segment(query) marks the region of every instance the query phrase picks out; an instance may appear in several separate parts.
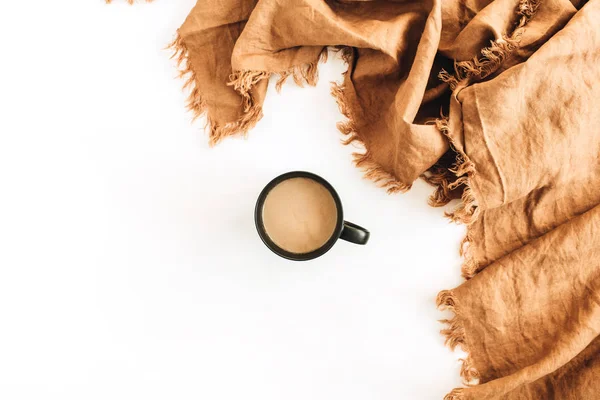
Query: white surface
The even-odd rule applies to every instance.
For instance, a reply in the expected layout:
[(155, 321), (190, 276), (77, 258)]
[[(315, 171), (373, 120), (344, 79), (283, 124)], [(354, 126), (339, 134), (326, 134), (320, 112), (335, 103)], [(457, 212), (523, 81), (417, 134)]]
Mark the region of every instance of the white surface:
[[(193, 5), (195, 0), (159, 0), (149, 5), (104, 4), (102, 0), (1, 1), (0, 6), (0, 184), (0, 399), (41, 399), (366, 400), (439, 399), (459, 382), (457, 356), (444, 347), (434, 301), (437, 291), (460, 284), (458, 246), (465, 230), (442, 217), (443, 211), (425, 204), (431, 188), (418, 181), (407, 195), (389, 195), (368, 181), (351, 164), (352, 147), (342, 147), (335, 123), (342, 118), (329, 94), (329, 81), (338, 79), (345, 68), (339, 59), (322, 66), (319, 87), (301, 89), (287, 83), (280, 96), (271, 88), (264, 107), (265, 115), (246, 140), (230, 139), (210, 150), (201, 120), (191, 126), (174, 65), (164, 48)], [(342, 198), (347, 219), (371, 229), (371, 243), (363, 247), (340, 242), (321, 259), (304, 263), (287, 262), (270, 253), (257, 236), (253, 221), (253, 206), (260, 189), (278, 173), (298, 169), (314, 171), (332, 182)]]

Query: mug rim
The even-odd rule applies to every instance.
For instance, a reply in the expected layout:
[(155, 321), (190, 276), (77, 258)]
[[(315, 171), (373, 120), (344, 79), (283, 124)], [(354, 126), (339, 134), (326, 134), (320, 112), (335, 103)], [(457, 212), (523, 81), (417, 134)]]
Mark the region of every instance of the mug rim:
[[(342, 204), (339, 196), (331, 184), (326, 180), (320, 176), (307, 171), (291, 171), (273, 178), (261, 191), (256, 202), (254, 216), (256, 228), (260, 237), (263, 242), (271, 251), (280, 256), (289, 260), (298, 261), (307, 261), (321, 256), (331, 249), (341, 235), (344, 225)], [(262, 213), (263, 207), (267, 196), (272, 189), (283, 181), (294, 178), (308, 178), (322, 185), (329, 191), (333, 198), (337, 209), (337, 216), (336, 227), (330, 238), (320, 247), (308, 253), (296, 253), (290, 252), (280, 247), (272, 241), (266, 232), (264, 225)]]

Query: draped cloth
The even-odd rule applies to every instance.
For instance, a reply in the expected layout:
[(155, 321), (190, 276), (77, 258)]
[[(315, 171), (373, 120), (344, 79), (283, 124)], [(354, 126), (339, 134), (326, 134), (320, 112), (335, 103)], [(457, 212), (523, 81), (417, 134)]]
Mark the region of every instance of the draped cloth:
[(188, 106), (195, 116), (205, 115), (211, 144), (229, 136), (246, 134), (260, 119), (267, 86), (292, 79), (298, 84), (316, 84), (319, 62), (335, 51), (348, 63), (348, 71), (331, 89), (345, 118), (337, 125), (348, 143), (361, 144), (364, 150), (354, 155), (356, 163), (368, 177), (392, 193), (406, 191), (420, 177), (435, 187), (429, 204), (440, 207), (455, 199), (459, 205), (447, 217), (469, 226), (462, 247), (464, 284), (438, 294), (438, 306), (455, 312), (443, 332), (450, 347), (461, 346), (468, 354), (460, 371), (466, 386), (452, 390), (445, 399), (600, 399), (600, 0), (395, 0), (199, 0), (177, 33), (173, 46), (190, 94)]

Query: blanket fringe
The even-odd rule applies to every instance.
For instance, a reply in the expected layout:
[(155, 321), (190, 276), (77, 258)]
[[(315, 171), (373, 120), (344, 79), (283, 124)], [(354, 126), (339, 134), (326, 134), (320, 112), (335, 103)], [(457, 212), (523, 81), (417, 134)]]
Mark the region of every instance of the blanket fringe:
[(188, 56), (188, 51), (179, 33), (174, 40), (168, 47), (173, 53), (170, 59), (176, 59), (178, 70), (179, 68), (179, 77), (185, 79), (183, 89), (190, 89), (190, 95), (187, 102), (187, 109), (193, 112), (194, 115), (193, 120), (197, 119), (205, 111), (206, 106), (200, 94), (200, 90), (196, 87), (196, 75), (191, 66)]
[(439, 79), (448, 84), (453, 91), (470, 85), (471, 83), (482, 80), (489, 76), (498, 70), (510, 54), (516, 47), (513, 41), (503, 38), (491, 42), (490, 46), (482, 49), (480, 58), (476, 57), (468, 61), (454, 61), (454, 75), (449, 74), (446, 70), (442, 69), (438, 75)]
[(464, 258), (464, 261), (461, 268), (462, 276), (467, 280), (472, 279), (480, 271), (481, 267), (479, 263), (475, 259), (473, 253), (471, 244), (472, 242), (472, 235), (469, 229), (466, 234), (461, 243), (459, 251), (460, 256)]
[[(357, 152), (353, 152), (354, 164), (364, 172), (364, 177), (374, 182), (380, 187), (386, 189), (389, 194), (408, 191), (413, 185), (399, 181), (395, 176), (380, 165), (374, 158), (371, 152), (367, 147), (359, 131), (356, 126), (355, 120), (351, 114), (350, 109), (345, 98), (345, 87), (341, 84), (332, 81), (331, 94), (337, 102), (339, 110), (346, 119), (346, 121), (338, 122), (336, 126), (345, 138), (341, 141), (345, 145), (354, 144), (358, 144), (361, 148), (365, 149), (364, 153)], [(337, 49), (341, 52), (341, 57), (349, 66), (352, 61), (353, 57), (353, 52), (352, 48), (346, 47)], [(346, 75), (348, 71), (343, 73)]]
[(452, 292), (448, 290), (442, 290), (437, 297), (437, 307), (441, 310), (449, 310), (455, 313), (454, 317), (451, 319), (445, 319), (440, 321), (448, 327), (441, 331), (445, 338), (445, 344), (453, 350), (457, 347), (461, 347), (465, 351), (467, 351), (466, 346), (464, 327), (462, 322), (456, 311), (456, 301)]
[[(184, 79), (183, 89), (190, 92), (186, 105), (187, 109), (193, 113), (192, 122), (207, 112), (206, 102), (202, 97), (200, 89), (197, 85), (196, 74), (191, 64), (188, 50), (179, 32), (173, 42), (167, 47), (173, 51), (171, 58), (176, 59), (179, 72), (179, 77)], [(251, 98), (244, 101), (244, 114), (238, 121), (232, 122), (222, 125), (217, 124), (211, 116), (207, 114), (207, 126), (210, 127), (209, 132), (209, 144), (212, 146), (219, 142), (222, 138), (238, 133), (244, 133), (253, 126), (262, 116), (262, 110), (260, 106), (254, 104)]]
[(447, 167), (435, 165), (428, 171), (428, 174), (423, 174), (421, 177), (424, 181), (435, 188), (434, 193), (428, 198), (428, 204), (433, 207), (441, 207), (449, 203), (452, 199), (451, 194), (450, 183), (454, 181), (454, 177)]
[[(448, 169), (436, 165), (428, 171), (429, 175), (422, 177), (425, 181), (437, 188), (430, 197), (429, 204), (433, 206), (444, 206), (451, 200), (451, 192), (463, 187), (460, 205), (452, 212), (445, 215), (455, 222), (470, 225), (478, 218), (480, 211), (477, 200), (470, 183), (472, 178), (476, 172), (474, 163), (468, 157), (464, 151), (459, 150), (449, 132), (448, 119), (443, 116), (435, 122), (439, 130), (448, 138), (451, 150), (456, 154), (456, 163)], [(526, 25), (535, 14), (541, 4), (541, 0), (520, 0), (516, 12), (519, 17), (510, 36), (491, 42), (490, 46), (481, 50), (481, 57), (469, 61), (455, 62), (455, 71), (454, 76), (442, 69), (438, 77), (450, 86), (452, 90), (456, 91), (472, 83), (486, 78), (498, 70), (510, 54), (518, 47), (518, 43)], [(471, 279), (479, 272), (480, 267), (468, 250), (471, 236), (468, 232), (461, 246), (461, 253), (465, 258), (462, 268), (462, 274), (465, 279)]]
[(276, 89), (279, 93), (287, 80), (291, 75), (296, 85), (302, 87), (306, 83), (311, 86), (315, 86), (318, 81), (318, 64), (327, 62), (328, 56), (328, 49), (325, 47), (318, 57), (317, 61), (296, 66), (284, 71), (277, 73), (281, 76), (276, 83)]
[(227, 84), (242, 96), (243, 116), (236, 122), (227, 124), (222, 128), (217, 128), (217, 132), (211, 131), (211, 137), (213, 144), (226, 137), (231, 136), (239, 132), (246, 134), (248, 130), (254, 126), (262, 117), (262, 107), (256, 103), (252, 91), (256, 84), (265, 79), (269, 79), (274, 74), (279, 74), (280, 77), (276, 84), (276, 88), (279, 92), (282, 86), (289, 76), (292, 76), (295, 82), (300, 86), (306, 83), (312, 86), (316, 85), (318, 78), (318, 63), (327, 61), (327, 48), (324, 47), (316, 61), (295, 66), (283, 71), (274, 73), (266, 71), (238, 70), (232, 73)]
[[(305, 83), (312, 86), (316, 85), (318, 78), (318, 62), (326, 62), (328, 55), (328, 48), (324, 47), (317, 60), (313, 62), (295, 66), (283, 71), (275, 72), (243, 70), (233, 72), (230, 76), (228, 85), (241, 95), (243, 112), (242, 117), (237, 121), (218, 126), (208, 114), (207, 123), (209, 128), (210, 145), (214, 145), (224, 138), (239, 133), (244, 134), (262, 118), (262, 107), (256, 104), (251, 89), (262, 80), (269, 79), (271, 75), (278, 74), (279, 78), (276, 83), (276, 88), (279, 92), (287, 79), (291, 76), (297, 85), (301, 86)], [(169, 47), (173, 50), (172, 58), (176, 58), (180, 73), (180, 77), (185, 78), (184, 89), (190, 89), (190, 95), (187, 102), (187, 109), (193, 112), (193, 121), (207, 112), (206, 104), (197, 85), (196, 75), (191, 64), (187, 47), (179, 34)], [(355, 165), (365, 171), (365, 177), (372, 180), (380, 186), (387, 189), (388, 193), (404, 192), (410, 189), (412, 185), (401, 182), (392, 174), (375, 161), (370, 151), (367, 150), (363, 153), (353, 153)], [(344, 144), (355, 142), (360, 143), (366, 149), (364, 142), (358, 133), (344, 98), (344, 87), (334, 82), (331, 94), (336, 100), (341, 112), (349, 120), (337, 124), (338, 128), (346, 137)], [(344, 46), (335, 47), (339, 52), (343, 61), (350, 64), (354, 56), (352, 47)]]
[(463, 320), (457, 310), (457, 301), (455, 296), (452, 291), (444, 290), (438, 294), (436, 302), (438, 309), (452, 311), (455, 315), (450, 319), (446, 319), (439, 321), (448, 326), (440, 331), (445, 338), (445, 343), (449, 348), (453, 350), (458, 346), (469, 355), (464, 359), (459, 359), (462, 363), (460, 372), (463, 382), (466, 386), (472, 386), (477, 384), (480, 377), (480, 373), (475, 367), (473, 361), (469, 352), (469, 348), (467, 343)]
[[(454, 174), (456, 181), (441, 168), (432, 168), (426, 181), (438, 187), (430, 199), (431, 205), (445, 205), (449, 200), (451, 191), (464, 186), (460, 206), (447, 216), (453, 221), (467, 224), (467, 234), (461, 243), (459, 253), (465, 260), (462, 266), (462, 274), (465, 279), (472, 279), (480, 270), (480, 266), (475, 260), (472, 249), (472, 234), (469, 226), (478, 218), (480, 211), (471, 184), (471, 179), (476, 172), (475, 166), (461, 147), (457, 146), (450, 134), (447, 118), (443, 117), (435, 122), (439, 130), (448, 138), (450, 147), (456, 154), (456, 163), (447, 170)], [(518, 18), (512, 31), (511, 35), (491, 42), (490, 46), (481, 50), (481, 56), (468, 61), (454, 62), (454, 76), (444, 70), (440, 71), (439, 78), (450, 86), (454, 93), (474, 82), (482, 80), (498, 71), (506, 60), (516, 49), (526, 25), (534, 15), (539, 7), (541, 0), (520, 0), (516, 11)], [(452, 291), (444, 290), (438, 294), (437, 305), (440, 310), (448, 309), (454, 313), (454, 318), (442, 320), (446, 327), (440, 331), (445, 337), (446, 344), (452, 349), (460, 346), (468, 355), (466, 359), (461, 359), (462, 363), (460, 374), (466, 387), (478, 384), (481, 377), (480, 372), (475, 368), (466, 337), (465, 326), (458, 308), (457, 299)], [(446, 395), (444, 400), (467, 400), (467, 388), (456, 388)]]
[[(270, 77), (273, 73), (265, 71), (253, 71), (244, 70), (231, 73), (228, 85), (233, 87), (242, 97), (242, 116), (236, 121), (219, 125), (211, 116), (207, 114), (207, 124), (209, 128), (209, 143), (212, 147), (224, 138), (238, 134), (244, 135), (263, 117), (262, 107), (256, 103), (252, 91), (253, 87), (261, 81)], [(191, 64), (188, 50), (179, 32), (173, 42), (167, 47), (173, 51), (172, 58), (176, 59), (179, 70), (179, 77), (186, 79), (182, 88), (190, 90), (190, 94), (187, 101), (187, 109), (193, 113), (193, 121), (207, 112), (207, 106), (197, 85), (196, 74)], [(324, 62), (327, 58), (327, 48), (324, 48), (317, 61), (292, 67), (287, 70), (277, 73), (281, 76), (276, 85), (278, 92), (288, 77), (292, 76), (295, 82), (300, 86), (304, 83), (314, 86), (318, 79), (318, 62)]]
[(454, 61), (454, 76), (442, 69), (438, 76), (440, 80), (448, 84), (453, 91), (463, 88), (474, 82), (483, 80), (497, 71), (505, 61), (517, 48), (525, 27), (537, 11), (542, 0), (520, 0), (517, 10), (518, 19), (510, 35), (490, 42), (490, 46), (481, 50), (481, 57), (476, 57), (468, 61)]
[(230, 77), (228, 85), (233, 86), (235, 90), (244, 96), (259, 82), (264, 79), (268, 79), (271, 75), (278, 74), (279, 78), (276, 83), (277, 92), (281, 90), (283, 85), (287, 80), (291, 76), (296, 84), (301, 87), (306, 83), (311, 86), (315, 86), (318, 81), (318, 64), (322, 62), (326, 62), (328, 57), (328, 48), (324, 47), (316, 61), (294, 66), (286, 70), (275, 72), (260, 71), (242, 70), (234, 72)]
[(518, 34), (522, 34), (522, 29), (531, 19), (537, 11), (540, 5), (542, 0), (521, 0), (519, 4), (517, 13), (520, 17), (515, 28), (515, 31), (519, 31)]
[(456, 160), (454, 165), (448, 169), (457, 179), (450, 182), (447, 174), (443, 175), (439, 174), (435, 176), (440, 182), (439, 187), (430, 198), (430, 204), (447, 203), (449, 192), (464, 186), (460, 205), (453, 211), (444, 214), (454, 222), (470, 225), (479, 217), (480, 210), (477, 204), (477, 200), (470, 185), (470, 180), (476, 172), (474, 164), (466, 154), (456, 146), (456, 144), (449, 131), (448, 118), (442, 117), (436, 121), (436, 125), (440, 132), (448, 138), (451, 150), (456, 154)]

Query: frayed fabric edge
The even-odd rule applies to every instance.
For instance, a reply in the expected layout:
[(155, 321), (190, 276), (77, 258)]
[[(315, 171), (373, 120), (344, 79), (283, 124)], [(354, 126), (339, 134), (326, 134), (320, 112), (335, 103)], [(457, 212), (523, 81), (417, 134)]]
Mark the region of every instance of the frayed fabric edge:
[[(471, 187), (471, 180), (476, 172), (475, 165), (461, 148), (457, 146), (449, 130), (448, 119), (444, 117), (436, 121), (437, 128), (447, 137), (451, 149), (456, 156), (454, 165), (449, 168), (431, 171), (431, 175), (426, 178), (430, 183), (437, 183), (438, 186), (430, 198), (430, 204), (446, 204), (450, 199), (450, 192), (459, 188), (463, 188), (460, 205), (453, 211), (444, 213), (451, 221), (467, 224), (467, 233), (460, 245), (459, 252), (464, 261), (461, 268), (463, 278), (470, 279), (477, 273), (478, 267), (473, 257), (471, 245), (472, 241), (470, 226), (479, 216), (480, 210), (475, 196)], [(451, 319), (446, 319), (439, 321), (447, 326), (440, 332), (445, 338), (445, 344), (453, 351), (457, 346), (467, 353), (467, 357), (459, 360), (461, 364), (460, 375), (465, 386), (473, 386), (479, 384), (480, 374), (475, 367), (467, 341), (464, 324), (457, 305), (457, 300), (452, 291), (444, 290), (437, 295), (437, 309), (453, 311), (454, 315)], [(466, 400), (466, 388), (456, 388), (445, 396), (443, 400)]]
[[(467, 339), (465, 331), (464, 322), (460, 313), (457, 299), (453, 292), (449, 290), (444, 290), (439, 293), (437, 297), (436, 303), (439, 310), (449, 310), (455, 314), (451, 319), (446, 319), (439, 321), (447, 326), (440, 331), (445, 338), (445, 344), (452, 350), (459, 347), (468, 354), (466, 358), (460, 359), (461, 363), (460, 375), (465, 386), (473, 386), (479, 383), (480, 374), (474, 365)], [(460, 399), (463, 397), (451, 397), (464, 394), (464, 389), (458, 389), (454, 390), (444, 398), (447, 400)]]
[[(324, 47), (316, 61), (292, 67), (286, 70), (278, 72), (243, 70), (233, 72), (228, 83), (242, 98), (243, 115), (240, 120), (220, 126), (207, 114), (207, 124), (210, 128), (209, 135), (209, 145), (215, 145), (223, 138), (237, 134), (246, 134), (262, 117), (262, 107), (256, 103), (252, 94), (252, 89), (260, 82), (265, 79), (269, 79), (274, 74), (279, 75), (275, 89), (279, 91), (290, 76), (299, 87), (305, 84), (316, 86), (318, 79), (318, 63), (327, 61), (328, 53), (328, 48)], [(380, 164), (375, 161), (356, 128), (344, 96), (344, 87), (334, 82), (331, 93), (336, 100), (342, 114), (346, 117), (347, 121), (338, 123), (337, 127), (346, 137), (343, 144), (360, 143), (365, 149), (365, 153), (353, 153), (355, 165), (365, 172), (365, 178), (372, 180), (379, 186), (387, 189), (387, 193), (405, 192), (409, 190), (412, 185), (401, 182), (391, 173), (385, 170)], [(180, 72), (180, 77), (185, 79), (184, 88), (191, 90), (187, 102), (187, 107), (193, 114), (193, 121), (207, 112), (206, 104), (197, 85), (196, 76), (190, 61), (187, 48), (179, 33), (169, 47), (173, 52), (172, 58), (176, 59)], [(353, 54), (352, 48), (339, 46), (334, 48), (340, 52), (343, 60), (348, 64), (352, 62)]]
[[(481, 270), (474, 258), (472, 248), (472, 234), (470, 226), (478, 218), (481, 211), (471, 185), (471, 180), (476, 172), (475, 165), (461, 148), (457, 146), (450, 134), (448, 121), (445, 117), (436, 121), (437, 128), (448, 138), (451, 149), (456, 153), (456, 163), (446, 171), (439, 169), (433, 169), (425, 180), (431, 184), (438, 185), (430, 200), (431, 205), (446, 205), (450, 200), (450, 192), (460, 186), (465, 185), (460, 206), (452, 212), (445, 214), (453, 221), (467, 224), (467, 233), (460, 246), (459, 253), (465, 259), (461, 268), (464, 279), (471, 279)], [(484, 79), (497, 71), (517, 47), (526, 25), (533, 17), (541, 4), (541, 0), (520, 0), (516, 11), (518, 19), (510, 36), (492, 42), (489, 47), (482, 49), (480, 58), (462, 62), (455, 62), (455, 74), (451, 75), (443, 69), (438, 77), (449, 85), (455, 95), (463, 88), (477, 81)], [(461, 359), (462, 363), (460, 374), (466, 387), (480, 383), (481, 375), (474, 365), (471, 350), (468, 344), (464, 324), (455, 294), (449, 290), (442, 290), (437, 297), (437, 307), (441, 310), (448, 310), (454, 313), (453, 319), (440, 320), (447, 326), (440, 331), (445, 337), (445, 344), (453, 350), (459, 345), (468, 355), (466, 359)], [(468, 388), (455, 388), (445, 396), (443, 400), (466, 400)], [(451, 182), (453, 176), (448, 174), (449, 170), (457, 179)]]
[[(460, 254), (465, 258), (462, 267), (462, 276), (467, 280), (473, 278), (480, 270), (480, 265), (475, 261), (472, 250), (472, 237), (469, 226), (477, 220), (481, 211), (471, 184), (472, 179), (476, 172), (474, 164), (463, 150), (459, 147), (450, 134), (448, 119), (443, 116), (434, 122), (441, 133), (447, 137), (451, 149), (456, 155), (456, 160), (453, 166), (449, 168), (434, 166), (422, 178), (436, 189), (429, 199), (429, 204), (435, 207), (444, 206), (452, 200), (451, 192), (464, 186), (460, 204), (454, 211), (446, 214), (453, 222), (467, 224), (467, 234), (460, 245)], [(510, 35), (492, 42), (490, 46), (481, 50), (481, 57), (469, 61), (455, 62), (455, 74), (453, 75), (442, 69), (439, 74), (439, 78), (450, 86), (455, 95), (459, 90), (485, 78), (495, 73), (518, 46), (521, 37), (527, 24), (533, 17), (541, 4), (541, 0), (520, 0), (516, 10), (518, 18)]]
[(463, 239), (460, 245), (459, 251), (460, 255), (464, 260), (461, 269), (462, 276), (466, 281), (471, 279), (480, 272), (481, 268), (480, 264), (476, 261), (473, 252), (472, 244), (473, 240), (472, 235), (470, 228), (468, 228), (467, 233)]
[(449, 186), (455, 179), (454, 175), (444, 166), (435, 165), (429, 169), (426, 174), (421, 175), (421, 178), (430, 185), (435, 188), (434, 192), (430, 196), (428, 200), (428, 204), (433, 207), (441, 207), (449, 203), (452, 199), (451, 194), (452, 190), (450, 190)]
[[(331, 93), (335, 100), (341, 113), (346, 119), (346, 121), (337, 122), (337, 127), (344, 137), (342, 141), (343, 145), (357, 144), (364, 149), (364, 152), (354, 152), (353, 155), (355, 166), (362, 170), (365, 178), (374, 182), (380, 187), (386, 189), (389, 194), (408, 191), (412, 186), (401, 181), (394, 175), (381, 166), (374, 158), (371, 152), (368, 148), (359, 130), (356, 125), (356, 120), (351, 113), (349, 104), (345, 96), (345, 86), (336, 82), (332, 82)], [(353, 57), (353, 49), (348, 47), (339, 48), (342, 58), (350, 67)], [(343, 75), (345, 76), (348, 72), (347, 70)]]
[(327, 61), (328, 53), (327, 47), (324, 47), (316, 61), (293, 66), (285, 70), (276, 72), (245, 70), (234, 71), (230, 76), (227, 85), (233, 87), (236, 92), (242, 96), (243, 115), (240, 121), (234, 123), (233, 129), (225, 130), (216, 135), (216, 141), (236, 133), (246, 134), (262, 117), (262, 107), (256, 103), (251, 90), (260, 82), (271, 77), (273, 75), (279, 75), (279, 79), (276, 83), (276, 90), (279, 92), (287, 79), (291, 76), (296, 84), (302, 87), (305, 82), (311, 86), (316, 86), (318, 79), (318, 63)]
[(318, 64), (322, 62), (326, 62), (328, 57), (328, 48), (324, 46), (316, 61), (302, 64), (291, 67), (286, 70), (275, 72), (244, 70), (234, 71), (231, 75), (228, 84), (244, 97), (248, 95), (253, 87), (259, 82), (264, 79), (268, 79), (273, 75), (279, 75), (279, 79), (276, 83), (276, 91), (281, 91), (283, 85), (290, 76), (298, 86), (302, 87), (305, 83), (311, 86), (315, 86), (318, 81)]
[(180, 78), (184, 79), (183, 90), (189, 90), (189, 95), (186, 106), (193, 114), (192, 122), (206, 113), (207, 121), (205, 128), (209, 127), (209, 143), (212, 147), (225, 137), (237, 134), (244, 134), (255, 125), (262, 116), (262, 107), (254, 103), (252, 96), (248, 94), (244, 99), (242, 117), (236, 121), (219, 125), (211, 116), (207, 114), (207, 107), (197, 83), (196, 74), (192, 66), (187, 47), (178, 31), (176, 39), (167, 47), (173, 51), (172, 58), (176, 59)]
[[(242, 115), (238, 120), (224, 124), (218, 124), (208, 113), (206, 103), (202, 96), (201, 90), (197, 85), (196, 75), (191, 62), (186, 44), (178, 32), (175, 39), (168, 47), (173, 53), (171, 58), (176, 59), (180, 78), (185, 79), (183, 89), (190, 91), (186, 106), (193, 114), (192, 122), (201, 116), (206, 115), (207, 123), (205, 127), (209, 127), (209, 144), (213, 146), (226, 137), (237, 135), (245, 135), (263, 117), (262, 106), (256, 102), (252, 92), (253, 87), (262, 80), (267, 79), (274, 73), (265, 71), (236, 71), (231, 74), (228, 83), (242, 98)], [(275, 83), (278, 91), (290, 75), (300, 87), (305, 83), (314, 86), (318, 79), (318, 72), (317, 63), (327, 61), (327, 48), (324, 48), (317, 61), (292, 67), (287, 70), (275, 73), (280, 75), (280, 79)]]
[(489, 46), (480, 51), (482, 57), (476, 57), (471, 60), (454, 62), (454, 75), (450, 74), (446, 70), (442, 69), (438, 76), (440, 80), (448, 84), (455, 93), (475, 82), (480, 81), (490, 76), (498, 70), (517, 48), (525, 27), (535, 14), (541, 4), (541, 0), (520, 0), (516, 11), (518, 19), (510, 35), (491, 41)]
[(476, 172), (475, 165), (466, 154), (457, 145), (454, 139), (450, 134), (448, 122), (448, 118), (441, 118), (436, 121), (436, 125), (439, 131), (448, 139), (450, 147), (456, 156), (456, 160), (453, 166), (447, 169), (456, 179), (450, 183), (449, 174), (439, 174), (429, 177), (430, 181), (436, 179), (440, 180), (440, 189), (436, 190), (430, 199), (430, 204), (438, 202), (446, 205), (449, 198), (449, 192), (463, 186), (463, 189), (460, 204), (454, 211), (444, 213), (451, 221), (468, 225), (472, 224), (479, 217), (480, 209), (478, 206), (476, 197), (471, 186), (470, 181)]
[(452, 91), (456, 92), (461, 89), (466, 87), (473, 83), (484, 79), (498, 70), (516, 47), (514, 41), (508, 38), (503, 38), (491, 42), (489, 47), (481, 49), (481, 57), (466, 61), (454, 61), (454, 73), (453, 75), (442, 69), (438, 75), (439, 79), (443, 82), (448, 84)]
[[(465, 180), (459, 182), (455, 174), (452, 170), (459, 170), (456, 165), (451, 169), (440, 166), (435, 166), (427, 172), (431, 174), (420, 176), (424, 181), (435, 187), (435, 190), (429, 198), (429, 204), (433, 207), (440, 207), (446, 205), (452, 200), (451, 193), (461, 185), (469, 185), (469, 180), (476, 172), (472, 162), (467, 171), (467, 175)], [(468, 280), (474, 277), (479, 271), (480, 267), (474, 256), (472, 247), (473, 237), (471, 230), (471, 225), (479, 216), (479, 211), (476, 211), (477, 201), (473, 199), (472, 193), (468, 197), (473, 204), (470, 206), (464, 204), (464, 199), (461, 199), (462, 203), (458, 208), (459, 212), (465, 209), (474, 210), (470, 216), (471, 220), (467, 226), (467, 232), (460, 244), (459, 249), (459, 253), (463, 260), (461, 271), (462, 277)], [(465, 156), (456, 159), (460, 163), (465, 161)], [(443, 127), (442, 133), (447, 133), (446, 127)], [(445, 214), (452, 216), (453, 212)], [(439, 122), (439, 124), (445, 124), (445, 122)]]

